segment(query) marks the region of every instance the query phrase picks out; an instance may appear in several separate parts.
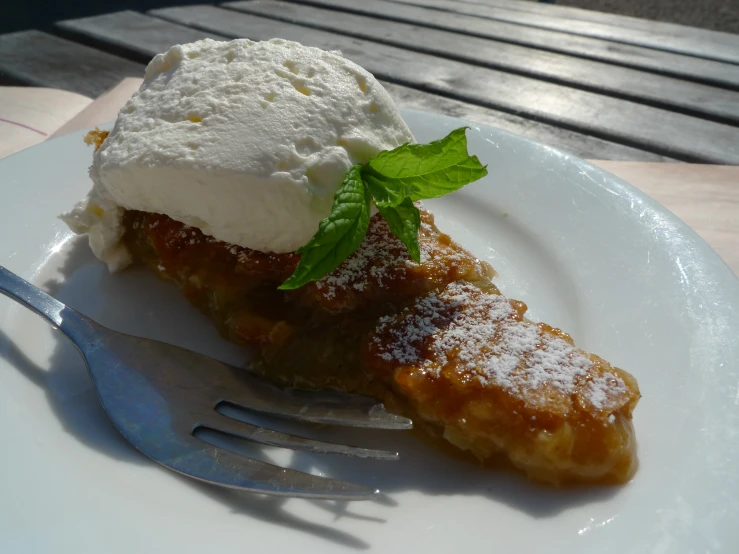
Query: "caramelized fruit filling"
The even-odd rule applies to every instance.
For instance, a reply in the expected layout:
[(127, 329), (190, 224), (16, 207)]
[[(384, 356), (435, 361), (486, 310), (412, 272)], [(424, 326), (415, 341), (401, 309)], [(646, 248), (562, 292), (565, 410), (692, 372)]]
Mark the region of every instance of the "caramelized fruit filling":
[(558, 329), (524, 320), (525, 303), (504, 298), (492, 282), (493, 268), (469, 254), (436, 228), (432, 214), (422, 210), (421, 263), (415, 264), (378, 214), (373, 217), (364, 244), (332, 274), (292, 292), (276, 289), (294, 271), (299, 258), (294, 254), (274, 254), (259, 252), (221, 242), (163, 215), (128, 210), (124, 216), (125, 242), (134, 256), (165, 278), (176, 281), (186, 297), (214, 320), (224, 336), (236, 342), (259, 347), (253, 368), (279, 384), (315, 388), (329, 387), (372, 395), (382, 399), (388, 407), (411, 417), (424, 429), (485, 461), (503, 455), (534, 479), (555, 484), (578, 482), (625, 482), (636, 469), (635, 443), (631, 416), (640, 394), (633, 376), (573, 346), (571, 337)]

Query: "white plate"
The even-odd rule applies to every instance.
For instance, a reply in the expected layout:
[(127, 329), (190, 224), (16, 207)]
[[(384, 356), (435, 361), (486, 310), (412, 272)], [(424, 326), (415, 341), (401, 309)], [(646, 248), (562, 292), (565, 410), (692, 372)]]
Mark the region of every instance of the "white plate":
[[(498, 130), (475, 124), (469, 134), (471, 148), (489, 167), (491, 176), (429, 206), (437, 213), (439, 226), (498, 269), (502, 291), (529, 304), (531, 316), (570, 331), (579, 345), (634, 373), (644, 393), (635, 415), (641, 467), (633, 481), (624, 487), (557, 490), (537, 486), (516, 475), (484, 470), (431, 449), (412, 437), (388, 433), (354, 436), (356, 443), (397, 446), (403, 459), (396, 463), (305, 456), (274, 450), (263, 453), (264, 458), (377, 486), (389, 495), (384, 501), (342, 504), (237, 494), (194, 483), (157, 466), (130, 449), (106, 420), (75, 350), (41, 320), (3, 297), (0, 305), (0, 553), (269, 552), (333, 553), (360, 550), (379, 552), (464, 552), (671, 553), (739, 552), (739, 282), (719, 258), (698, 236), (663, 208), (618, 179), (578, 159)], [(237, 363), (245, 353), (218, 338), (209, 322), (186, 303), (175, 289), (139, 269), (111, 276), (55, 217), (87, 192), (90, 152), (78, 134), (45, 143), (0, 162), (0, 263), (112, 328), (165, 340)], [(432, 140), (463, 124), (457, 119), (406, 111), (407, 120), (420, 142)]]

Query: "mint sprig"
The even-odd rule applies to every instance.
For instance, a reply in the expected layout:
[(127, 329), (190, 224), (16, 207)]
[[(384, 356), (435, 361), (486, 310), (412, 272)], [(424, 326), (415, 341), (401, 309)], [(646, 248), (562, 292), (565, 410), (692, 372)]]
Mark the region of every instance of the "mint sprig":
[(333, 271), (361, 245), (369, 226), (370, 202), (374, 201), (381, 215), (385, 218), (392, 233), (405, 245), (413, 261), (420, 263), (418, 232), (420, 228), (420, 212), (413, 202), (443, 196), (487, 175), (487, 170), (476, 157), (468, 154), (465, 127), (453, 131), (445, 138), (426, 144), (406, 144), (389, 151), (384, 151), (364, 165), (355, 165), (349, 170), (335, 195), (330, 215), (321, 221), (318, 230), (311, 240), (297, 251), (302, 256), (296, 270), (278, 289), (285, 290), (296, 289)]

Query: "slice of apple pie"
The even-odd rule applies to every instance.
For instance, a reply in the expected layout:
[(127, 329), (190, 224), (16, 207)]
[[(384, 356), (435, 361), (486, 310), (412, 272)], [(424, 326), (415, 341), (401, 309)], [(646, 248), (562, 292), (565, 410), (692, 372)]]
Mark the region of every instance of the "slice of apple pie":
[(339, 268), (318, 281), (288, 292), (276, 289), (295, 269), (299, 255), (263, 253), (222, 242), (164, 215), (128, 210), (123, 218), (125, 244), (132, 255), (162, 276), (177, 283), (186, 297), (214, 320), (225, 337), (259, 349), (254, 368), (280, 384), (314, 388), (329, 387), (372, 395), (382, 399), (390, 409), (406, 414), (433, 436), (442, 437), (483, 461), (506, 457), (533, 479), (554, 484), (581, 482), (619, 483), (628, 480), (636, 469), (636, 448), (631, 418), (640, 393), (633, 376), (575, 347), (569, 335), (548, 325), (525, 320), (526, 304), (505, 298), (491, 281), (493, 270), (438, 231), (431, 214), (423, 209), (420, 236), (421, 264), (416, 264), (379, 214), (372, 217), (364, 243)]
[(96, 147), (90, 172), (93, 185), (87, 196), (62, 218), (74, 232), (88, 234), (91, 250), (115, 272), (136, 259), (179, 286), (186, 297), (214, 320), (225, 338), (255, 348), (254, 370), (286, 386), (339, 389), (378, 397), (390, 409), (412, 418), (417, 427), (485, 462), (506, 459), (534, 479), (554, 484), (574, 482), (625, 482), (637, 468), (631, 415), (640, 395), (634, 377), (575, 347), (566, 332), (525, 319), (526, 304), (505, 298), (492, 282), (494, 271), (438, 230), (431, 215), (416, 202), (449, 194), (488, 175), (487, 167), (467, 149), (466, 126), (438, 140), (419, 145), (390, 96), (370, 73), (340, 55), (280, 39), (258, 42), (242, 39), (226, 42), (205, 40), (173, 47), (151, 60), (142, 86), (120, 112), (112, 132), (92, 131), (85, 140)]

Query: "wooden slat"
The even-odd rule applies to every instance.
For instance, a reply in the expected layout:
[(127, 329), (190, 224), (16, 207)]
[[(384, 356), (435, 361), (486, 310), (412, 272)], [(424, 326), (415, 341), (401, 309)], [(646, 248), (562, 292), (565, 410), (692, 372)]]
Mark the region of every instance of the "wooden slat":
[(657, 162), (673, 162), (677, 160), (582, 134), (542, 123), (511, 114), (421, 91), (404, 86), (381, 81), (398, 105), (403, 108), (410, 108), (453, 116), (473, 122), (482, 123), (520, 135), (583, 158), (595, 159), (652, 161)]
[(152, 10), (153, 14), (180, 23), (231, 36), (247, 36), (254, 39), (265, 39), (277, 36), (326, 49), (341, 49), (346, 56), (380, 77), (390, 81), (465, 101), (520, 115), (685, 161), (706, 161), (710, 163), (739, 163), (739, 131), (732, 127), (596, 94), (398, 48), (259, 17), (208, 6), (192, 6)]
[[(149, 17), (137, 12), (127, 10), (108, 14), (78, 19), (61, 21), (55, 24), (55, 28), (65, 33), (65, 35), (75, 39), (83, 38), (93, 45), (106, 45), (109, 49), (122, 51), (144, 60), (148, 60), (157, 53), (166, 51), (172, 45), (192, 42), (206, 38), (223, 41), (224, 37), (211, 33)], [(129, 39), (134, 34), (146, 47), (141, 47)]]
[(461, 14), (450, 15), (439, 10), (385, 0), (289, 0), (308, 5), (314, 5), (434, 28), (555, 52), (606, 62), (728, 88), (739, 89), (739, 73), (734, 65), (715, 61), (625, 44), (621, 44), (572, 34)]
[[(521, 117), (402, 86), (383, 82), (399, 106), (440, 113), (494, 126), (518, 134), (579, 156), (589, 158), (652, 161), (674, 161), (668, 158)], [(199, 38), (204, 32), (134, 12), (119, 12), (106, 15), (67, 21), (65, 25), (74, 31), (76, 36), (97, 43), (103, 48), (107, 47), (106, 40), (112, 41), (115, 47), (144, 57), (148, 59), (172, 45)], [(225, 39), (221, 35), (207, 33), (213, 39)]]
[(727, 33), (678, 24), (647, 19), (562, 5), (558, 3), (544, 3), (533, 0), (526, 1), (518, 0), (455, 0), (468, 4), (488, 6), (517, 10), (546, 16), (598, 23), (638, 30), (650, 31), (656, 28), (685, 37), (689, 37), (700, 40), (710, 40), (716, 37), (725, 39)]
[(551, 14), (541, 14), (513, 9), (502, 3), (498, 6), (468, 3), (457, 0), (398, 0), (402, 3), (424, 6), (451, 12), (464, 14), (555, 30), (617, 42), (636, 45), (737, 64), (739, 64), (739, 36), (727, 33), (713, 32), (686, 32), (683, 26), (655, 22), (643, 29), (625, 27), (564, 17), (557, 17)]
[(381, 20), (361, 15), (297, 4), (290, 4), (274, 0), (251, 0), (227, 3), (223, 6), (246, 12), (393, 45), (531, 77), (639, 102), (725, 123), (739, 125), (739, 92), (726, 90), (594, 61), (438, 30), (423, 28), (405, 23)]
[(92, 97), (96, 97), (115, 85), (124, 77), (141, 75), (144, 69), (143, 65), (91, 48), (38, 31), (25, 31), (0, 36), (0, 74), (9, 80), (20, 84), (64, 89)]

